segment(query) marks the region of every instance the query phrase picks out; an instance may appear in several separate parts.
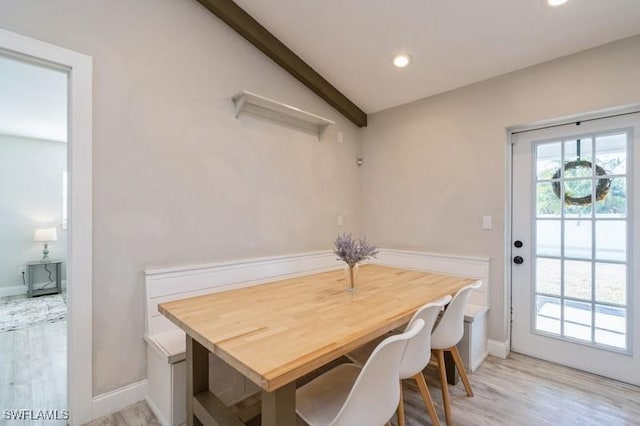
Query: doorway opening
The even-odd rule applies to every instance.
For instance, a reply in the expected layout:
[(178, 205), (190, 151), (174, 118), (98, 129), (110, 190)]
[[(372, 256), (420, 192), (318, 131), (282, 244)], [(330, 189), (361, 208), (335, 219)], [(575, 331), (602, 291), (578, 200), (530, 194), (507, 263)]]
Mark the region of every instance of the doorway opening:
[[(92, 380), (92, 149), (92, 61), (91, 57), (54, 45), (0, 29), (0, 55), (30, 64), (61, 71), (67, 74), (67, 174), (67, 246), (66, 288), (68, 297), (67, 302), (66, 353), (68, 358), (66, 379), (68, 424), (79, 425), (92, 421), (93, 411)], [(27, 238), (31, 244), (41, 244), (39, 256), (43, 256), (44, 243), (35, 239), (35, 229)], [(25, 416), (42, 413), (19, 407)], [(51, 242), (48, 247), (50, 254), (55, 243)], [(46, 394), (47, 388), (43, 387), (38, 390)], [(45, 279), (49, 279), (49, 273), (45, 270)], [(44, 409), (56, 410), (55, 406)], [(55, 281), (54, 274), (50, 281)], [(42, 364), (46, 366), (45, 358)]]
[(19, 410), (30, 409), (64, 425), (69, 418), (67, 395), (67, 299), (68, 229), (67, 210), (68, 71), (0, 53), (0, 189), (0, 304), (0, 351), (4, 364), (0, 372), (0, 394), (6, 396), (3, 401), (4, 416), (25, 417)]

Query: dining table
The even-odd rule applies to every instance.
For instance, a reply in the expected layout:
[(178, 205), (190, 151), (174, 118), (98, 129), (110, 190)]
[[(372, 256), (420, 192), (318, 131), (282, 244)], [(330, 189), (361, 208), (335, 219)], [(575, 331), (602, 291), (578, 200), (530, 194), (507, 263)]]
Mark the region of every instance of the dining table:
[(359, 266), (355, 290), (348, 290), (345, 273), (342, 269), (285, 278), (266, 283), (163, 303), (157, 309), (186, 333), (187, 425), (244, 425), (209, 389), (209, 352), (214, 354), (261, 388), (261, 423), (266, 426), (294, 426), (296, 422), (295, 401), (296, 380), (408, 322), (417, 309), (425, 304), (456, 293), (460, 289), (475, 282), (477, 278), (450, 275), (371, 264)]

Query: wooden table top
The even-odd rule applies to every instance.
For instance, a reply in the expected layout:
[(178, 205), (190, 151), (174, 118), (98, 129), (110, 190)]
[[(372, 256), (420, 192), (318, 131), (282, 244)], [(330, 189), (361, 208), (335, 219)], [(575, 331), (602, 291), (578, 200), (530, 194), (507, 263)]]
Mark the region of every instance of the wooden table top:
[(347, 292), (344, 270), (338, 270), (281, 280), (270, 283), (159, 304), (158, 310), (198, 342), (265, 390), (271, 392), (289, 383), (373, 339), (407, 322), (419, 307), (447, 295), (452, 295), (459, 289), (476, 281), (476, 279), (393, 268), (376, 265), (362, 265), (359, 270), (356, 282), (357, 292)]

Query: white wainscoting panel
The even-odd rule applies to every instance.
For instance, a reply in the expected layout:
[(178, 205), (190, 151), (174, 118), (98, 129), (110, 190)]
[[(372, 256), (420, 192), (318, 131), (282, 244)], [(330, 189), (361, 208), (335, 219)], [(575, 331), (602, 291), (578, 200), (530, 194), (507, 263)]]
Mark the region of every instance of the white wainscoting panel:
[(371, 260), (371, 263), (432, 272), (438, 272), (452, 275), (456, 275), (477, 278), (482, 281), (482, 286), (478, 289), (474, 290), (471, 296), (469, 303), (482, 306), (490, 307), (489, 286), (490, 258), (439, 254), (423, 252), (391, 249), (381, 249), (376, 258)]
[(157, 304), (178, 299), (265, 283), (275, 280), (288, 278), (342, 268), (344, 264), (336, 260), (336, 256), (330, 251), (322, 251), (282, 256), (247, 259), (197, 265), (191, 265), (171, 268), (149, 269), (145, 270), (147, 313), (146, 334), (151, 335), (176, 329), (174, 325), (157, 311)]

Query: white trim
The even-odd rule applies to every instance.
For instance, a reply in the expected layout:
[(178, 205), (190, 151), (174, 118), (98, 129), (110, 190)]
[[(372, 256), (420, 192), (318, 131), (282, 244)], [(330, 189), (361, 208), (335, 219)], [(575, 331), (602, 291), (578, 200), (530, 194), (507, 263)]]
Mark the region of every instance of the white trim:
[(148, 394), (147, 394), (144, 399), (153, 413), (156, 417), (159, 423), (163, 426), (170, 426), (170, 422), (166, 419), (162, 413), (153, 401), (149, 396)]
[[(0, 298), (26, 294), (27, 292), (27, 285), (20, 285), (18, 286), (4, 287), (0, 287)], [(47, 285), (52, 283), (50, 282), (44, 282), (40, 283), (33, 283), (34, 290), (38, 289), (42, 286)], [(66, 290), (67, 284), (67, 280), (61, 280), (61, 288)]]
[[(507, 333), (509, 347), (507, 352), (511, 350), (512, 316), (512, 306), (513, 302), (512, 293), (511, 265), (512, 250), (513, 192), (513, 152), (514, 136), (518, 133), (540, 130), (550, 127), (557, 127), (581, 121), (589, 121), (610, 118), (621, 115), (640, 113), (640, 103), (608, 108), (595, 111), (581, 113), (568, 116), (525, 124), (514, 125), (506, 127), (506, 170), (507, 174), (506, 185), (505, 214), (504, 229), (505, 233), (504, 244), (504, 289), (505, 299), (504, 320)], [(629, 244), (629, 250), (633, 249), (633, 244)], [(628, 170), (626, 176), (630, 176)], [(633, 259), (628, 253), (629, 259)]]
[(69, 181), (69, 219), (70, 227), (68, 239), (68, 279), (70, 283), (68, 295), (68, 396), (71, 425), (87, 423), (92, 419), (92, 232), (92, 58), (82, 54), (4, 30), (0, 29), (0, 49), (24, 59), (67, 70), (69, 74), (69, 128), (68, 159)]
[(5, 287), (0, 287), (0, 298), (13, 296), (25, 294), (27, 293), (27, 287), (23, 285), (22, 285), (17, 286)]
[(640, 112), (640, 103), (602, 109), (596, 111), (579, 113), (557, 118), (537, 121), (532, 123), (509, 126), (506, 128), (510, 141), (511, 134), (543, 129), (547, 127), (555, 127), (574, 123), (577, 121), (587, 121), (596, 120)]
[(192, 265), (184, 265), (168, 267), (149, 268), (145, 269), (145, 276), (149, 277), (155, 275), (161, 275), (171, 273), (201, 273), (196, 271), (207, 269), (222, 268), (229, 268), (240, 269), (245, 266), (253, 266), (259, 264), (272, 264), (298, 260), (306, 258), (323, 257), (330, 255), (335, 261), (335, 256), (329, 251), (315, 251), (310, 252), (273, 256), (229, 260), (217, 262)]
[(476, 305), (490, 307), (490, 287), (489, 283), (490, 263), (490, 259), (485, 257), (478, 257), (432, 253), (402, 250), (380, 248), (377, 257), (371, 260), (371, 263), (433, 272), (477, 278), (481, 280), (482, 284), (480, 288), (473, 290), (469, 303)]
[(92, 401), (93, 409), (93, 415), (96, 419), (106, 415), (120, 411), (125, 408), (138, 402), (144, 400), (147, 393), (147, 380), (146, 379), (127, 385), (94, 397)]
[(507, 358), (510, 352), (510, 342), (511, 341), (507, 340), (503, 342), (495, 340), (489, 339), (487, 344), (488, 350), (489, 355), (495, 356), (503, 359)]
[(150, 269), (145, 269), (145, 334), (152, 337), (157, 334), (176, 329), (176, 326), (157, 312), (157, 304), (178, 299), (265, 283), (270, 281), (343, 268), (344, 264), (336, 259), (335, 255), (330, 250), (305, 253), (227, 261), (214, 263)]

